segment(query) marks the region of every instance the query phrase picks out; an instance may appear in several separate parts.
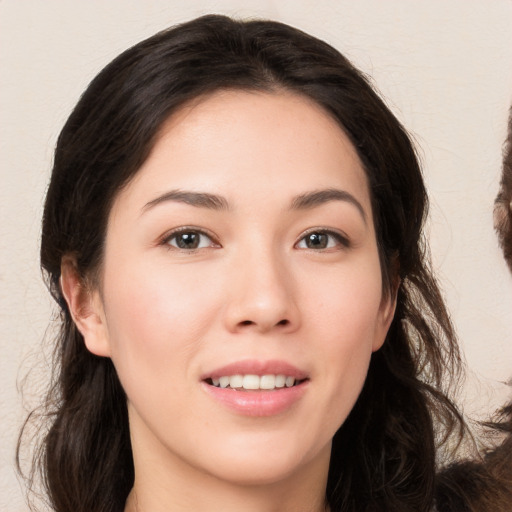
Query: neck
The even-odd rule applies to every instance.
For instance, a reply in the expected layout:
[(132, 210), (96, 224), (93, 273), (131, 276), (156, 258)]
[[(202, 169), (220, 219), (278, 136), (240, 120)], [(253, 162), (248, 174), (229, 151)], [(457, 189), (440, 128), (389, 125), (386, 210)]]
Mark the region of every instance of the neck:
[(320, 493), (308, 489), (306, 493), (299, 482), (295, 482), (292, 488), (284, 489), (282, 485), (245, 488), (225, 486), (215, 486), (209, 485), (205, 490), (198, 481), (194, 482), (195, 492), (185, 492), (183, 488), (177, 489), (173, 486), (168, 486), (165, 492), (153, 493), (150, 487), (136, 483), (127, 500), (125, 512), (186, 512), (207, 510), (211, 512), (238, 512), (242, 510), (246, 512), (327, 512), (328, 508), (325, 503), (325, 489)]

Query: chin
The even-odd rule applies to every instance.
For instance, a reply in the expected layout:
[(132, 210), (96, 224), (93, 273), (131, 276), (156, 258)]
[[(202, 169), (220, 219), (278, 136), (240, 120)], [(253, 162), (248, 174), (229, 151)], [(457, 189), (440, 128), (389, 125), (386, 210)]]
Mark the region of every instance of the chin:
[(260, 460), (247, 460), (246, 458), (235, 460), (231, 462), (223, 461), (225, 462), (216, 465), (215, 471), (210, 473), (215, 478), (240, 486), (269, 486), (280, 483), (292, 477), (301, 470), (301, 465), (299, 461), (279, 461), (281, 462), (262, 460), (260, 456)]
[(300, 443), (292, 442), (290, 438), (288, 442), (263, 442), (257, 443), (251, 442), (241, 446), (220, 448), (220, 444), (210, 454), (213, 464), (209, 465), (211, 476), (243, 486), (266, 486), (279, 483), (291, 478), (295, 480), (298, 475), (320, 465), (329, 465), (331, 443), (320, 449), (316, 446), (312, 447), (300, 447)]

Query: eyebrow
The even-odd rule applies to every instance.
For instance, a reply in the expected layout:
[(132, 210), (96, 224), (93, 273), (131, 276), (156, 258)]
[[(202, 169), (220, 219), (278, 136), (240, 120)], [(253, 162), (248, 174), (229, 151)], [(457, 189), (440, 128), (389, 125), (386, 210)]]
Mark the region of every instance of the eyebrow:
[[(142, 209), (142, 213), (158, 205), (169, 201), (180, 202), (196, 207), (220, 211), (223, 210), (229, 210), (229, 202), (223, 197), (218, 195), (202, 192), (198, 192), (178, 190), (171, 190), (146, 203)], [(366, 224), (367, 218), (366, 213), (362, 205), (353, 195), (346, 191), (340, 189), (328, 188), (309, 192), (299, 195), (293, 198), (290, 204), (290, 210), (305, 210), (312, 209), (332, 201), (343, 201), (354, 205), (361, 215)]]
[(176, 190), (167, 192), (148, 202), (143, 208), (143, 213), (159, 204), (170, 201), (179, 202), (201, 208), (205, 208), (215, 210), (229, 210), (229, 205), (226, 199), (220, 196), (208, 193)]
[(347, 202), (355, 206), (361, 215), (365, 223), (367, 222), (367, 215), (362, 205), (353, 195), (346, 191), (338, 189), (330, 188), (310, 192), (296, 196), (291, 203), (291, 209), (298, 210), (304, 210), (311, 209), (331, 201), (342, 201)]

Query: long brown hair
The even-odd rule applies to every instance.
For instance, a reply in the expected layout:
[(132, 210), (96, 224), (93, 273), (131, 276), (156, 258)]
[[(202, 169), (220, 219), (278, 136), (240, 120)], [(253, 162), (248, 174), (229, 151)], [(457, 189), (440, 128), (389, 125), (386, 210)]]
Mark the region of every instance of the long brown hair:
[(430, 265), (422, 229), (427, 211), (427, 198), (418, 159), (406, 131), (369, 84), (365, 76), (335, 49), (323, 42), (286, 25), (268, 21), (237, 21), (221, 16), (205, 16), (157, 34), (121, 54), (92, 81), (68, 119), (58, 139), (51, 180), (45, 204), (42, 233), (41, 264), (51, 292), (61, 310), (61, 331), (56, 343), (53, 380), (43, 408), (49, 427), (34, 462), (40, 468), (52, 508), (59, 512), (121, 512), (134, 479), (125, 396), (111, 360), (89, 354), (65, 304), (59, 284), (62, 257), (73, 254), (81, 277), (91, 276), (101, 263), (107, 220), (112, 202), (119, 190), (132, 179), (148, 155), (163, 122), (188, 101), (217, 90), (229, 88), (267, 91), (288, 90), (311, 99), (331, 114), (351, 140), (358, 153), (368, 178), (385, 292), (399, 282), (396, 313), (383, 348), (372, 356), (367, 379), (354, 409), (334, 437), (325, 501), (333, 511), (428, 511), (434, 505), (438, 449), (453, 431), (459, 440), (464, 429), (462, 419), (443, 389), (458, 378), (461, 363), (454, 332)]

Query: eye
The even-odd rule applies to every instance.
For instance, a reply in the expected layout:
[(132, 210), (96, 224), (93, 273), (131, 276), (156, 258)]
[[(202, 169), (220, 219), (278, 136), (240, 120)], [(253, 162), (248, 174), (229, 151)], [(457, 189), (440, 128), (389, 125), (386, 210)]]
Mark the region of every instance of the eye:
[(187, 228), (183, 228), (168, 235), (163, 241), (163, 243), (177, 249), (191, 251), (204, 248), (217, 246), (209, 235), (197, 229)]
[(309, 232), (300, 239), (296, 246), (297, 248), (319, 250), (331, 249), (342, 246), (343, 247), (349, 247), (349, 242), (347, 238), (341, 234), (336, 232), (325, 230), (317, 230)]

